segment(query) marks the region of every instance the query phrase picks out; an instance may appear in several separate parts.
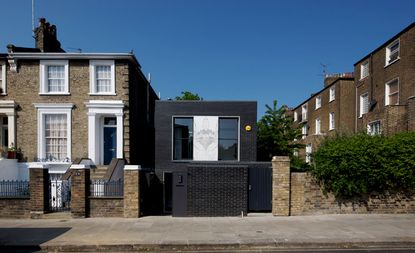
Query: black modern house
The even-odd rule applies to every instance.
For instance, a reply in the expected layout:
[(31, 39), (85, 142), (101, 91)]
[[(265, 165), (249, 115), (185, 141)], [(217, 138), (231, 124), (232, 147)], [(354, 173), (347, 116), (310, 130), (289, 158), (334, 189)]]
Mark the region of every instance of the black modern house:
[(271, 163), (256, 162), (256, 135), (257, 105), (256, 101), (156, 101), (155, 108), (155, 173), (161, 184), (160, 194), (163, 202), (159, 204), (163, 213), (170, 213), (174, 216), (226, 216), (245, 215), (250, 211), (271, 211)]

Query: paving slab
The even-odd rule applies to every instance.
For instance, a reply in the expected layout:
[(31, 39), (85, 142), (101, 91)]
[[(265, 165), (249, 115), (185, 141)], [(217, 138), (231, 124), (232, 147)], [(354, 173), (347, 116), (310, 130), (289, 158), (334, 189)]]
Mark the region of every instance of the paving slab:
[(183, 251), (202, 250), (213, 251), (254, 250), (300, 248), (310, 247), (315, 248), (336, 248), (381, 247), (391, 246), (398, 247), (415, 247), (415, 214), (353, 215), (334, 215), (275, 217), (267, 214), (244, 217), (185, 218), (176, 218), (169, 216), (154, 216), (135, 219), (113, 218), (61, 219), (32, 220), (28, 219), (0, 219), (0, 249), (27, 247), (49, 251), (169, 251), (179, 250)]

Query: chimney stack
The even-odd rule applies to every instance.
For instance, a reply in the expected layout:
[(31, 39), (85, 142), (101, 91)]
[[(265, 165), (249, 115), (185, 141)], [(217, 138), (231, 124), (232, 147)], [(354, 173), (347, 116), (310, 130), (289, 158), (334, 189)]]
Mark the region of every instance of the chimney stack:
[(46, 22), (46, 19), (42, 17), (42, 18), (39, 19), (39, 26), (35, 29), (34, 34), (35, 32), (35, 47), (39, 49), (42, 52), (65, 52), (61, 47), (60, 43), (57, 39), (57, 33), (56, 26), (54, 25), (50, 25), (49, 22)]

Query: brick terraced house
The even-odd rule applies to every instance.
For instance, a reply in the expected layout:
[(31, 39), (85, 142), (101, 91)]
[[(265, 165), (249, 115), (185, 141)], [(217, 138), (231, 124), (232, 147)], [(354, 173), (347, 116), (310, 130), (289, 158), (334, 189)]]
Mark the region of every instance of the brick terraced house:
[(324, 88), (293, 109), (294, 126), (299, 126), (302, 130), (302, 140), (296, 140), (305, 145), (305, 149), (298, 150), (298, 155), (306, 159), (307, 162), (310, 162), (312, 151), (316, 149), (324, 136), (330, 135), (336, 132), (354, 132), (354, 113), (355, 104), (354, 99), (355, 95), (354, 80), (353, 73), (344, 73), (342, 74), (328, 75), (325, 77)]
[(50, 172), (63, 173), (75, 158), (90, 158), (95, 166), (108, 165), (113, 158), (125, 159), (127, 163), (153, 166), (154, 156), (154, 129), (153, 118), (156, 95), (140, 69), (140, 64), (132, 53), (67, 53), (61, 47), (56, 35), (56, 27), (47, 23), (45, 19), (40, 19), (39, 27), (35, 31), (36, 48), (26, 48), (9, 45), (7, 54), (0, 55), (0, 136), (1, 146), (20, 148), (20, 166), (24, 166), (25, 162), (41, 161), (50, 165)]
[(334, 132), (351, 133), (365, 132), (371, 134), (391, 134), (404, 131), (415, 131), (415, 22), (407, 27), (354, 64), (354, 74), (327, 75), (325, 79), (325, 87), (320, 91), (293, 109), (294, 125), (302, 127), (303, 139), (299, 141), (305, 145), (305, 149), (299, 150), (298, 155), (305, 158), (308, 163), (311, 158), (311, 153), (317, 149), (322, 137)]
[(372, 134), (390, 134), (398, 132), (415, 130), (415, 22), (407, 27), (354, 64), (356, 92), (356, 132), (366, 131)]

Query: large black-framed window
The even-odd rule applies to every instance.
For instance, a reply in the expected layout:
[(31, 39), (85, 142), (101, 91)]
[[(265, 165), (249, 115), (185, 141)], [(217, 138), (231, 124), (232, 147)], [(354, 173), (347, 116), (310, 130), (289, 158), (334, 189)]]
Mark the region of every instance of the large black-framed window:
[(174, 127), (173, 132), (173, 136), (174, 141), (173, 148), (173, 160), (193, 160), (193, 117), (175, 117), (173, 120)]
[(219, 118), (219, 143), (218, 156), (218, 160), (238, 160), (238, 131), (239, 127), (238, 118)]

